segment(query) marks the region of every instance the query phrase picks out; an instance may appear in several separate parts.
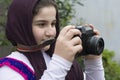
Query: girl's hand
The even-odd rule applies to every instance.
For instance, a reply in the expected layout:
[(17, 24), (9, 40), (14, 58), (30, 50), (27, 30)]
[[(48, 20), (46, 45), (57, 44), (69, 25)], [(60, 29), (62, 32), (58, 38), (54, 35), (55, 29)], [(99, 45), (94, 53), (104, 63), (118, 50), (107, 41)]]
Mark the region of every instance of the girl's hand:
[(75, 29), (75, 26), (73, 26), (69, 25), (69, 26), (64, 27), (61, 31), (56, 41), (55, 49), (54, 54), (56, 54), (72, 62), (74, 59), (77, 52), (81, 52), (82, 50), (82, 42), (79, 36), (73, 37), (76, 35), (81, 35), (81, 32), (79, 30)]

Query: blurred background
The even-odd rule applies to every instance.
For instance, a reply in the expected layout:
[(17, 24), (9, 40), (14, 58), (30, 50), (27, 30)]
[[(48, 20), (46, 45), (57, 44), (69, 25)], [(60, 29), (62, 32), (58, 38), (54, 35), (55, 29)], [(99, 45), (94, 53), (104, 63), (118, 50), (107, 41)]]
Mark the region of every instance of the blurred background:
[[(120, 53), (120, 46), (119, 48), (120, 43), (119, 39), (120, 39), (119, 33), (120, 27), (120, 22), (119, 17), (120, 11), (119, 6), (120, 8), (120, 0), (56, 0), (56, 1), (58, 5), (60, 17), (60, 24), (61, 28), (69, 24), (76, 25), (82, 25), (87, 23), (88, 24), (93, 24), (100, 32), (102, 37), (104, 38), (105, 42), (105, 48), (102, 54), (103, 54), (103, 62), (105, 70), (105, 76), (106, 80), (120, 80), (120, 57), (119, 59)], [(5, 29), (7, 14), (8, 7), (10, 4), (12, 0), (0, 0), (0, 57), (4, 57), (8, 55), (11, 51), (15, 50), (15, 47), (12, 46), (6, 38), (5, 35)], [(82, 60), (80, 57), (77, 59), (81, 65), (82, 62)]]
[(76, 13), (75, 17), (76, 16), (72, 21), (74, 23), (81, 18), (78, 17), (81, 17), (84, 22), (85, 23), (89, 23), (93, 24), (98, 28), (96, 29), (100, 30), (101, 34), (104, 38), (105, 42), (105, 48), (111, 50), (115, 52), (115, 56), (114, 59), (118, 61), (120, 61), (120, 40), (119, 42), (120, 36), (120, 19), (119, 21), (120, 15), (120, 11), (119, 6), (120, 8), (120, 0), (82, 0), (82, 2), (84, 5), (85, 6), (81, 7), (78, 5), (75, 6)]

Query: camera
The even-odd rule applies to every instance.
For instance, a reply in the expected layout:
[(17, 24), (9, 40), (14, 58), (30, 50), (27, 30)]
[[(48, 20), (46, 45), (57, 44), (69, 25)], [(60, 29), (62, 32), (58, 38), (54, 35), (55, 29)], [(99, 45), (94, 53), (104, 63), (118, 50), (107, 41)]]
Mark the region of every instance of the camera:
[(92, 54), (93, 55), (99, 55), (103, 52), (104, 48), (104, 41), (102, 37), (98, 37), (97, 38), (96, 33), (93, 32), (92, 28), (91, 28), (87, 26), (77, 26), (76, 29), (80, 30), (82, 34), (80, 37), (82, 41), (82, 43), (83, 49), (81, 53), (77, 54), (77, 56), (84, 55)]

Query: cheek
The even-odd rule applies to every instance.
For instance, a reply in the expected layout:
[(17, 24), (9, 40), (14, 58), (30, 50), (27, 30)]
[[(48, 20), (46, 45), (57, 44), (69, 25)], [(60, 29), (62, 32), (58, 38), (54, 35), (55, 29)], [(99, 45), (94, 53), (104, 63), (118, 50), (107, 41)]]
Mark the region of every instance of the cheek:
[(44, 34), (43, 30), (35, 28), (33, 28), (33, 34), (36, 41), (38, 43), (42, 40), (43, 36), (43, 32)]

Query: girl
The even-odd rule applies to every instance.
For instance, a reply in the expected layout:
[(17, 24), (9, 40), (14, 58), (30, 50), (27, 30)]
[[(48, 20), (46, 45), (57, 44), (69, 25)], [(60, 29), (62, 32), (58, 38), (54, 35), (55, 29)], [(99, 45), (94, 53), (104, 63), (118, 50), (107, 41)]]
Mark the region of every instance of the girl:
[[(11, 54), (6, 57), (1, 59), (0, 62), (0, 79), (3, 80), (104, 80), (104, 71), (102, 63), (101, 56), (95, 56), (91, 55), (85, 57), (85, 75), (84, 77), (83, 72), (79, 65), (75, 59), (75, 56), (77, 52), (81, 53), (82, 49), (82, 42), (80, 38), (78, 37), (72, 37), (76, 35), (81, 35), (81, 32), (78, 30), (74, 28), (76, 27), (71, 25), (64, 27), (60, 32), (59, 25), (59, 21), (58, 12), (56, 4), (54, 0), (13, 0), (12, 4), (10, 6), (8, 11), (8, 15), (6, 31), (6, 35), (8, 39), (13, 45), (14, 46), (16, 46), (17, 50), (13, 52), (11, 52)], [(98, 35), (99, 35), (98, 31), (97, 31), (93, 28), (94, 32)], [(92, 25), (89, 26), (93, 27)]]

